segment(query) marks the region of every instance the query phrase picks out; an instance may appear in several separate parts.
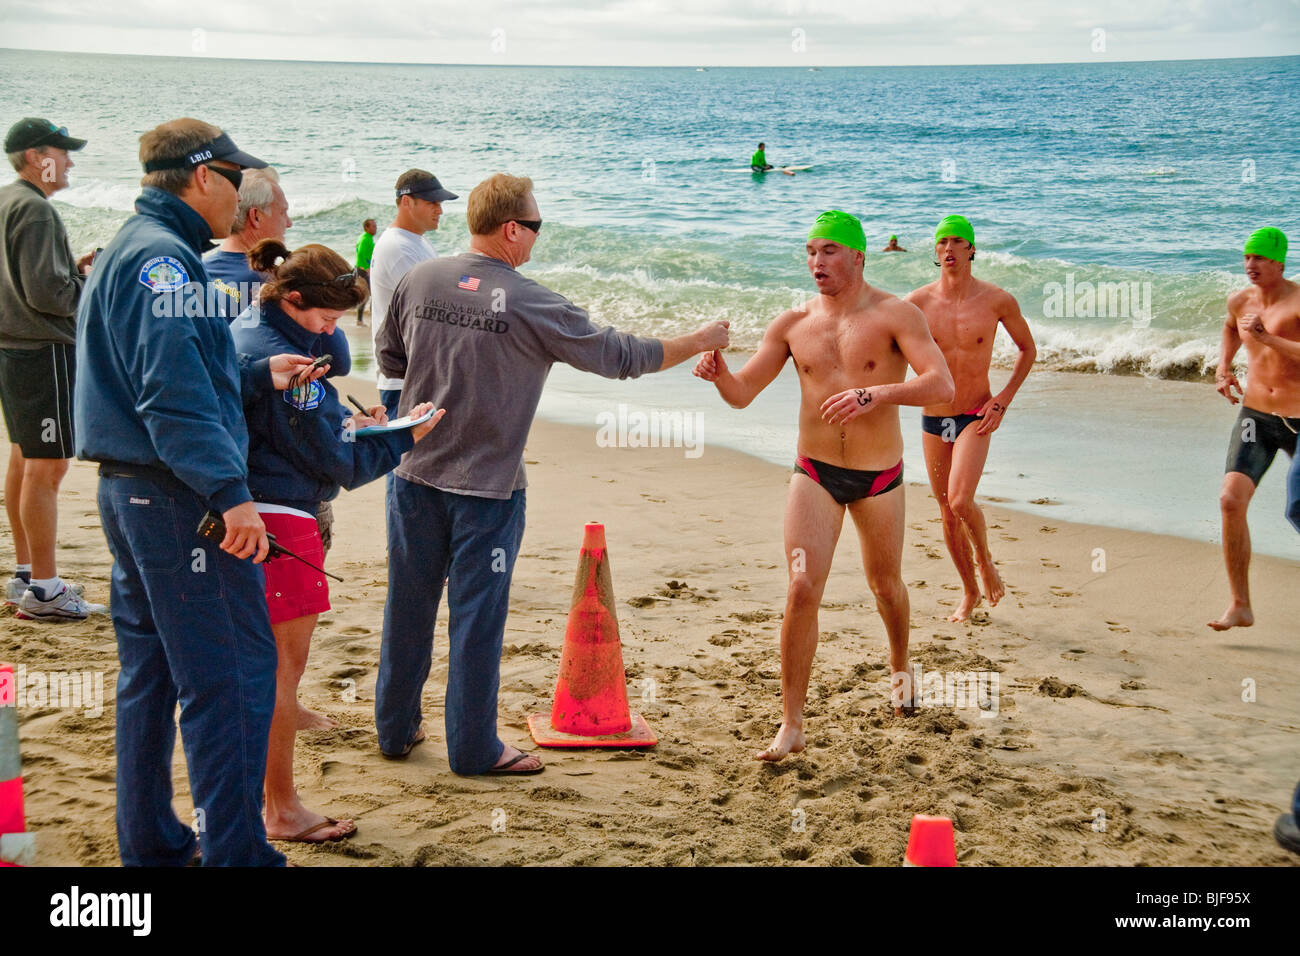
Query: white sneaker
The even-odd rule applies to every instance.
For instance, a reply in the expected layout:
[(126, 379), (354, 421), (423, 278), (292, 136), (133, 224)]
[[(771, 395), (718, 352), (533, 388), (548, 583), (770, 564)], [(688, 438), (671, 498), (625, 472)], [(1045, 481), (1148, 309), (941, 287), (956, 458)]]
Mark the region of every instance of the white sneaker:
[(40, 600), (30, 586), (25, 590), (19, 602), (15, 617), (26, 620), (83, 620), (93, 613), (104, 613), (108, 610), (107, 606), (87, 602), (78, 594), (76, 585), (69, 586), (65, 581), (62, 586), (51, 598)]
[[(7, 583), (3, 602), (3, 606), (15, 606), (19, 604), (23, 594), (29, 586), (28, 582), (16, 576)], [(80, 584), (67, 584), (78, 597), (84, 596), (84, 586)]]

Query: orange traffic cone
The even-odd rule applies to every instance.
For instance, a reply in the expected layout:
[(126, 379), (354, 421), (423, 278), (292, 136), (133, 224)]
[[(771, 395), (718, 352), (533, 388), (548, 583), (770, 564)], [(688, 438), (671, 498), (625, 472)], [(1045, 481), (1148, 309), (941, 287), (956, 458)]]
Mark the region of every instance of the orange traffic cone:
[(642, 716), (630, 712), (603, 524), (589, 523), (585, 527), (551, 715), (536, 713), (528, 718), (529, 728), (537, 745), (551, 747), (627, 747), (654, 746), (658, 741)]
[(913, 818), (903, 865), (922, 867), (957, 867), (953, 822), (950, 818), (916, 814)]
[(17, 690), (13, 666), (6, 663), (0, 663), (0, 867), (30, 865), (34, 851), (33, 835), (24, 833), (25, 820), (17, 719)]

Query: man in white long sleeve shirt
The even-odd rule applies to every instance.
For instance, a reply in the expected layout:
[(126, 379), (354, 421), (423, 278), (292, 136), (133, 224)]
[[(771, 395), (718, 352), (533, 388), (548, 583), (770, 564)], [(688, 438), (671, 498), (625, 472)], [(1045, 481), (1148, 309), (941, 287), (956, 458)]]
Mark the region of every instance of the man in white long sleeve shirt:
[[(371, 262), (370, 285), (372, 300), (372, 340), (377, 355), (379, 335), (387, 315), (388, 307), (398, 283), (414, 265), (437, 257), (437, 252), (424, 234), (438, 228), (443, 202), (460, 198), (444, 188), (432, 173), (419, 169), (411, 169), (400, 175), (395, 184), (397, 212), (396, 217), (375, 243)], [(403, 379), (384, 375), (381, 370), (378, 376), (378, 387), (381, 399), (391, 418), (395, 416), (403, 384)]]

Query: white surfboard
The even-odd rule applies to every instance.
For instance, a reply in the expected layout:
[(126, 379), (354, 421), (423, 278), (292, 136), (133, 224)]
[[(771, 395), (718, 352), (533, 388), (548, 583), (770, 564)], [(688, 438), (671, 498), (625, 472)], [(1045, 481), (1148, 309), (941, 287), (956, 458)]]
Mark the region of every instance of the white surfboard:
[(756, 170), (751, 167), (735, 168), (735, 171), (756, 172), (780, 172), (792, 176), (798, 171), (804, 171), (814, 167), (811, 165), (799, 165), (797, 166), (775, 167), (769, 170)]

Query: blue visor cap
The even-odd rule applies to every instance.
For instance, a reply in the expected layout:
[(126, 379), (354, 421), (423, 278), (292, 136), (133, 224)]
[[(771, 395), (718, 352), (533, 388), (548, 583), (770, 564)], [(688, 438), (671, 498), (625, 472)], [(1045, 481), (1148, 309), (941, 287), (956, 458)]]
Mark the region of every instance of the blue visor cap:
[(236, 164), (241, 168), (265, 168), (269, 165), (264, 161), (240, 150), (229, 136), (224, 132), (210, 142), (200, 145), (183, 156), (148, 160), (144, 164), (144, 171), (148, 173), (162, 170), (194, 168), (212, 160), (220, 160)]

